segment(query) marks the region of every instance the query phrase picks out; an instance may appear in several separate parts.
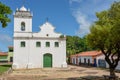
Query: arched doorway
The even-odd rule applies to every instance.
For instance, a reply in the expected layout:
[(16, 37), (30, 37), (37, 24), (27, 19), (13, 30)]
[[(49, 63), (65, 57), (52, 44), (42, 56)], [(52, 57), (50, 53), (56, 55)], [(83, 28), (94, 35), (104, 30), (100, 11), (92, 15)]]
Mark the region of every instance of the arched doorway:
[(47, 53), (43, 55), (43, 67), (52, 67), (52, 54)]

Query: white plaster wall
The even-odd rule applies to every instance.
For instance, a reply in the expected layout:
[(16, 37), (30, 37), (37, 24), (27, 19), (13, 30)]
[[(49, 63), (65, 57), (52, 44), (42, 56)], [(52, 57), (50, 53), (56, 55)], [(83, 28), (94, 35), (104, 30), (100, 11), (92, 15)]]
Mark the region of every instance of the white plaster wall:
[(21, 32), (23, 33), (16, 32), (15, 34), (14, 32), (14, 37), (32, 37), (32, 33)]
[[(15, 16), (14, 21), (14, 32), (32, 32), (32, 18), (16, 18)], [(25, 31), (21, 31), (21, 22), (25, 22)]]
[[(56, 37), (54, 38), (58, 37), (59, 39), (60, 35), (63, 35), (61, 33), (57, 33), (53, 30), (56, 29), (48, 22), (47, 22), (41, 26), (40, 27), (40, 32), (36, 33), (33, 34), (34, 37), (40, 37), (38, 36), (50, 38)], [(48, 37), (47, 35), (48, 33)]]
[[(56, 67), (64, 67), (64, 64), (66, 64), (66, 41), (64, 40), (58, 40), (60, 39), (52, 40), (44, 40), (46, 39), (40, 40), (34, 40), (30, 39), (32, 40), (14, 40), (14, 44), (15, 48), (14, 49), (14, 59), (13, 64), (17, 64), (18, 66), (18, 68), (25, 68), (28, 66), (26, 65), (30, 65), (27, 67), (32, 68), (43, 68), (43, 55), (47, 53), (48, 53), (52, 54), (53, 60), (53, 65), (51, 66)], [(20, 47), (20, 43), (21, 41), (25, 41), (26, 43), (26, 47)], [(41, 47), (36, 47), (36, 42), (39, 41), (41, 42)], [(54, 42), (59, 42), (59, 47), (55, 47), (54, 44)], [(50, 42), (50, 47), (46, 47), (45, 43), (47, 42)]]
[[(30, 56), (30, 60), (31, 64), (35, 64), (35, 63), (39, 65), (37, 66), (43, 67), (43, 55), (47, 53), (48, 53), (52, 54), (53, 60), (53, 65), (51, 66), (56, 67), (62, 67), (62, 65), (65, 61), (66, 63), (66, 48), (65, 44), (66, 44), (65, 40), (61, 41), (56, 39), (57, 40), (49, 40), (44, 39), (40, 40), (31, 40), (30, 46), (31, 44), (32, 46), (31, 45)], [(40, 41), (41, 43), (41, 47), (36, 47), (36, 41)], [(59, 42), (59, 47), (55, 47), (54, 44), (54, 42)], [(45, 45), (46, 42), (50, 42), (50, 47), (46, 47), (46, 43)], [(36, 60), (33, 60), (34, 57)]]
[(76, 57), (72, 57), (72, 64), (76, 64)]
[[(40, 31), (37, 33), (32, 33), (32, 18), (16, 18), (15, 16), (14, 21), (14, 51), (13, 68), (21, 69), (22, 68), (43, 68), (43, 55), (47, 53), (53, 54), (52, 55), (52, 59), (53, 59), (52, 63), (53, 63), (52, 67), (67, 67), (66, 58), (66, 39), (64, 38), (60, 38), (60, 34), (61, 35), (63, 34), (57, 33), (53, 30), (55, 29), (54, 26), (53, 26), (48, 22), (47, 22), (40, 27)], [(26, 31), (21, 31), (21, 22), (25, 22), (26, 29), (24, 30)], [(21, 41), (25, 41), (26, 43), (26, 47), (21, 47), (20, 45)], [(41, 42), (41, 47), (36, 47), (36, 42), (39, 41)], [(55, 42), (59, 42), (59, 47), (55, 47), (54, 44)], [(50, 47), (46, 47), (46, 42), (50, 42)], [(48, 37), (47, 35), (48, 33)]]
[[(32, 68), (41, 68), (42, 66), (42, 62), (41, 64), (42, 60), (42, 56), (41, 51), (42, 53), (42, 48), (40, 47), (36, 47), (36, 41), (40, 41), (42, 40), (34, 40), (30, 39), (29, 49), (29, 53), (28, 58), (29, 56), (29, 61), (28, 61), (30, 65), (29, 67)], [(42, 46), (42, 41), (41, 43)]]
[(99, 68), (98, 60), (100, 59), (105, 60), (105, 58), (104, 54), (102, 54), (96, 57), (97, 68), (98, 66)]
[[(16, 68), (26, 68), (28, 63), (28, 57), (27, 59), (28, 53), (28, 48), (29, 44), (28, 46), (29, 42), (28, 40), (14, 40), (14, 53), (13, 60), (13, 64), (14, 66), (15, 64)], [(21, 41), (25, 41), (26, 43), (26, 47), (21, 47), (20, 44)]]

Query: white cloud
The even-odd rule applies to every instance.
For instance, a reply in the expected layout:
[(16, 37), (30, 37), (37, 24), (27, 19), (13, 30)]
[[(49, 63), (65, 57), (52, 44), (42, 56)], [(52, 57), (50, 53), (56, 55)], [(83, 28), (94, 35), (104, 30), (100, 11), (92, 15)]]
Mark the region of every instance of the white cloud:
[(80, 3), (82, 0), (69, 0), (69, 3), (72, 4), (74, 2)]
[(80, 0), (69, 0), (70, 8), (72, 12), (73, 16), (76, 20), (79, 25), (78, 31), (77, 29), (75, 33), (80, 36), (82, 37), (87, 34), (89, 33), (89, 28), (92, 23), (97, 19), (95, 13), (98, 12), (105, 10), (106, 10), (111, 7), (109, 6), (116, 0), (84, 0), (86, 1)]
[(73, 17), (74, 16), (76, 20), (79, 25), (79, 30), (76, 31), (76, 34), (82, 37), (86, 34), (89, 33), (89, 28), (91, 23), (87, 20), (87, 16), (80, 12), (81, 11), (76, 11), (73, 13)]
[(6, 43), (7, 41), (7, 43), (12, 42), (12, 39), (9, 35), (5, 34), (0, 34), (0, 42)]
[(12, 36), (11, 38), (8, 34), (2, 33), (0, 33), (0, 51), (6, 52), (7, 50), (8, 52), (8, 46), (9, 46), (13, 45), (13, 41)]

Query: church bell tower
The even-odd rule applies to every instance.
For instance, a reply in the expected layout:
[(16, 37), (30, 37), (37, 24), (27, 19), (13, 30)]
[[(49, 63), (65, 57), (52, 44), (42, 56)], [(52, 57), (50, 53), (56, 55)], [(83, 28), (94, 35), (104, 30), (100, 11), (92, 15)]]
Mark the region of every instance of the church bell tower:
[(22, 33), (27, 32), (32, 32), (32, 16), (33, 16), (29, 9), (28, 10), (23, 6), (19, 9), (17, 8), (15, 13), (14, 14), (14, 33), (19, 32), (24, 32)]

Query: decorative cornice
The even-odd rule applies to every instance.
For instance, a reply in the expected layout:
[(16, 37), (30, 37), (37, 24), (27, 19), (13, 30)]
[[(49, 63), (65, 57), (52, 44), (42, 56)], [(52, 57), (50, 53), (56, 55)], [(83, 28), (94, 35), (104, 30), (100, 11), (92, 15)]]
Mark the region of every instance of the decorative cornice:
[(18, 16), (14, 15), (15, 18), (32, 18), (32, 16)]
[(43, 39), (50, 40), (66, 40), (66, 38), (62, 38), (54, 37), (14, 37), (15, 40), (26, 39), (32, 39), (30, 40), (38, 39), (38, 40), (40, 39), (43, 40), (41, 39), (45, 40)]

